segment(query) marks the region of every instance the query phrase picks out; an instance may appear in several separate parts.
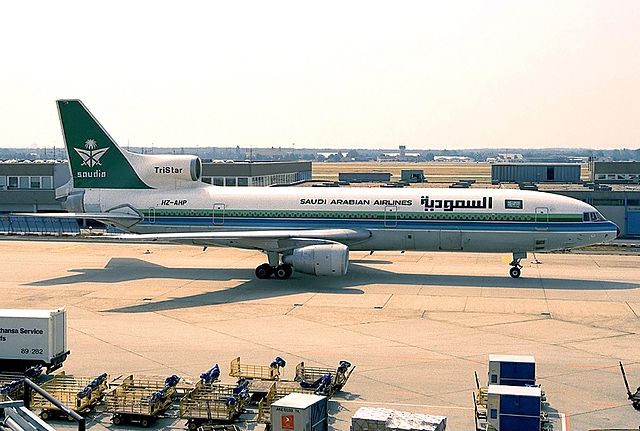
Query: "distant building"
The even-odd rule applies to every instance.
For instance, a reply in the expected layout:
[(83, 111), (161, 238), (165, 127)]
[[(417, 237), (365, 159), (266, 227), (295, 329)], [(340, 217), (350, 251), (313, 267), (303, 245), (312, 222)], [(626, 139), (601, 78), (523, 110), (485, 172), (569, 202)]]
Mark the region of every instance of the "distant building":
[(515, 163), (524, 162), (524, 158), (522, 154), (516, 153), (499, 153), (496, 162), (511, 162)]
[(408, 183), (421, 183), (425, 182), (424, 170), (418, 170), (410, 169), (412, 170), (402, 169), (401, 172), (401, 181)]
[(464, 163), (473, 162), (475, 161), (472, 157), (453, 155), (455, 156), (443, 155), (438, 155), (434, 156), (434, 161), (437, 162), (462, 162)]
[(581, 164), (548, 164), (516, 163), (495, 163), (491, 165), (492, 171), (492, 183), (544, 183), (548, 182), (563, 183), (580, 183)]
[(392, 173), (364, 172), (343, 172), (339, 174), (339, 181), (354, 182), (389, 182), (391, 179)]
[(640, 184), (640, 162), (635, 161), (627, 162), (610, 162), (592, 161), (589, 166), (590, 172), (590, 178), (593, 182), (614, 184), (617, 183), (621, 183)]
[(421, 154), (416, 152), (406, 152), (406, 145), (399, 145), (399, 152), (389, 153), (385, 153), (378, 157), (377, 161), (382, 162), (416, 162), (420, 160)]

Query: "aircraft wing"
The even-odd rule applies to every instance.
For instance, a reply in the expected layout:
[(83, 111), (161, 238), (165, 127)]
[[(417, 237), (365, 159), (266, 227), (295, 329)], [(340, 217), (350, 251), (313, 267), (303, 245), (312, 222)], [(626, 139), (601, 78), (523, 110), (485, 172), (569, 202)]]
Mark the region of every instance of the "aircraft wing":
[(174, 233), (136, 234), (126, 234), (118, 235), (117, 238), (130, 240), (151, 241), (164, 241), (207, 246), (213, 245), (269, 251), (276, 251), (280, 252), (309, 245), (323, 244), (335, 242), (350, 243), (366, 240), (371, 236), (371, 232), (363, 229), (317, 229), (315, 230), (271, 230), (249, 231), (225, 231)]

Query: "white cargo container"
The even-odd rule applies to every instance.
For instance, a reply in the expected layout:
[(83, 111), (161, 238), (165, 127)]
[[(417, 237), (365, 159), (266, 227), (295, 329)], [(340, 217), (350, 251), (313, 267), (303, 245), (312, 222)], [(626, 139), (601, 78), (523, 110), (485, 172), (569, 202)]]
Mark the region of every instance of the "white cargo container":
[(370, 407), (360, 407), (352, 417), (351, 431), (387, 431), (387, 422), (391, 417), (395, 411), (391, 409)]
[(382, 408), (360, 407), (352, 417), (351, 431), (446, 431), (446, 417), (426, 414), (403, 412), (390, 409)]
[(59, 368), (70, 352), (67, 348), (66, 310), (63, 308), (54, 310), (0, 309), (0, 371), (22, 371), (30, 366), (41, 364), (47, 367), (49, 371)]
[(275, 431), (327, 431), (327, 397), (309, 394), (296, 393), (292, 393), (274, 402), (271, 406), (271, 428)]

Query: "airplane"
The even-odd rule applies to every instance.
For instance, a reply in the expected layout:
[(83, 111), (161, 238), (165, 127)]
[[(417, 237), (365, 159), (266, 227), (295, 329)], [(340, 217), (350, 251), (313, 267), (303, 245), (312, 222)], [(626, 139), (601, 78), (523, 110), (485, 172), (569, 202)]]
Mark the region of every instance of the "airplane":
[(256, 278), (288, 279), (294, 271), (318, 276), (347, 274), (350, 251), (398, 250), (512, 253), (509, 273), (514, 279), (521, 276), (521, 262), (529, 253), (581, 247), (613, 240), (619, 233), (617, 226), (589, 204), (569, 197), (541, 192), (506, 189), (484, 189), (416, 188), (396, 189), (374, 188), (248, 187), (222, 187), (203, 183), (200, 179), (202, 166), (198, 156), (180, 155), (148, 155), (129, 152), (118, 145), (80, 100), (65, 99), (56, 101), (72, 177), (69, 183), (55, 191), (67, 213), (40, 213), (36, 215), (96, 220), (126, 231), (119, 238), (153, 241), (159, 240), (202, 246), (225, 246), (264, 251), (268, 261), (255, 269)]

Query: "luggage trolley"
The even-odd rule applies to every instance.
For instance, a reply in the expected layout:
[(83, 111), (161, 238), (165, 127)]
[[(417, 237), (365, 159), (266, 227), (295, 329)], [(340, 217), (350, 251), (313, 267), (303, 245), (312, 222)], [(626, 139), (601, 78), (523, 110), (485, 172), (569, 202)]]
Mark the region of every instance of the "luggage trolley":
[(202, 380), (197, 383), (195, 387), (190, 391), (180, 400), (179, 409), (179, 418), (187, 420), (187, 427), (191, 430), (195, 430), (203, 424), (217, 422), (227, 423), (232, 421), (242, 413), (244, 405), (249, 397), (249, 393), (247, 389), (247, 385), (231, 385), (214, 382), (206, 382)]
[(295, 381), (301, 382), (305, 386), (316, 389), (316, 393), (330, 397), (336, 392), (342, 389), (348, 380), (355, 367), (350, 362), (341, 360), (337, 368), (310, 367), (305, 366), (304, 362), (299, 363), (296, 367)]
[(129, 422), (137, 422), (142, 426), (146, 428), (171, 406), (173, 397), (180, 377), (173, 375), (163, 380), (155, 378), (136, 378), (130, 375), (124, 378), (119, 386), (112, 389), (105, 395), (105, 412), (112, 413), (112, 421), (114, 425), (120, 425)]
[(241, 363), (239, 356), (230, 363), (230, 376), (240, 379), (276, 380), (280, 380), (280, 369), (286, 366), (286, 361), (280, 357), (276, 357), (269, 366), (248, 364)]
[[(93, 378), (67, 375), (63, 371), (41, 384), (41, 387), (55, 398), (79, 414), (85, 413), (90, 410), (101, 401), (108, 388), (108, 375), (105, 373)], [(60, 416), (61, 411), (55, 406), (39, 394), (35, 393), (29, 406), (31, 410), (36, 410), (40, 409), (40, 417), (44, 420), (54, 417)]]

